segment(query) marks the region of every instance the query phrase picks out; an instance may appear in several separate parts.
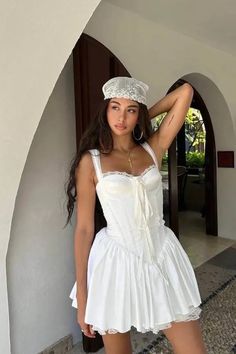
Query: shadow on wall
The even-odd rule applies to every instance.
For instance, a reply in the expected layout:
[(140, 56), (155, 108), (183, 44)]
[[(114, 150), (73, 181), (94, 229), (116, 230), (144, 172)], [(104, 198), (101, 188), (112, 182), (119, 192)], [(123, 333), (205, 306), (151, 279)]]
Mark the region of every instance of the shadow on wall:
[(64, 205), (65, 201), (64, 186), (68, 166), (75, 150), (75, 128), (73, 70), (72, 56), (70, 57), (63, 70), (50, 97), (33, 140), (23, 172), (16, 200), (7, 259), (8, 294), (9, 302), (11, 338), (12, 353), (19, 353), (30, 354), (39, 352), (71, 332), (74, 336), (75, 340), (79, 339), (78, 327), (75, 322), (75, 313), (71, 307), (69, 293), (75, 276), (74, 272), (73, 245), (73, 229), (70, 225), (64, 229), (65, 217)]

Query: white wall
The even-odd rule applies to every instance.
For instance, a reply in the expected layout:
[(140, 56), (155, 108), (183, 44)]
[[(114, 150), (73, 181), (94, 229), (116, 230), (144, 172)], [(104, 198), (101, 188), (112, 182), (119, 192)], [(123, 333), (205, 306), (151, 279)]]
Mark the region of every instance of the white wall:
[[(109, 48), (122, 62), (132, 75), (148, 83), (150, 87), (149, 96), (149, 105), (153, 104), (156, 100), (165, 95), (170, 86), (179, 78), (184, 77), (194, 85), (203, 98), (210, 113), (216, 140), (216, 150), (236, 150), (236, 105), (235, 94), (236, 58), (224, 52), (208, 46), (194, 39), (169, 29), (154, 22), (143, 18), (139, 15), (106, 2), (102, 0), (86, 27), (85, 32), (95, 38)], [(236, 221), (235, 217), (236, 199), (236, 191), (235, 187), (236, 169), (229, 169), (217, 168), (218, 221), (219, 236), (236, 239)]]
[(10, 354), (9, 321), (6, 270), (6, 257), (16, 196), (21, 176), (32, 140), (45, 106), (59, 75), (75, 44), (94, 10), (100, 0), (60, 0), (42, 1), (23, 0), (18, 2), (14, 1), (2, 0), (0, 4), (0, 44), (1, 48), (0, 65), (0, 95), (1, 99), (0, 110), (0, 174), (1, 178), (0, 189), (0, 301), (0, 353)]
[(39, 352), (66, 335), (72, 332), (77, 340), (80, 332), (79, 326), (75, 323), (76, 311), (72, 309), (69, 294), (75, 280), (73, 250), (73, 225), (63, 229), (65, 222), (66, 197), (64, 191), (64, 184), (68, 176), (69, 163), (76, 150), (73, 75), (72, 57), (70, 57), (63, 70), (48, 102), (34, 137), (23, 172), (17, 196), (12, 224), (11, 235), (7, 258), (7, 268), (12, 354), (31, 354)]
[[(212, 118), (216, 144), (216, 150), (232, 150), (236, 151), (235, 147), (236, 141), (233, 130), (230, 132), (231, 123), (229, 118), (231, 117), (228, 106), (223, 95), (212, 81), (211, 81), (205, 76), (197, 74), (184, 75), (184, 79), (192, 83), (196, 89), (200, 92), (207, 106), (209, 113)], [(234, 215), (235, 215), (234, 211), (236, 207), (236, 193), (235, 189), (236, 173), (236, 169), (228, 168), (217, 168), (217, 186), (218, 208), (218, 232), (219, 236), (236, 240), (236, 221)], [(230, 87), (232, 84), (232, 79), (229, 83)], [(232, 117), (236, 116), (234, 113)]]

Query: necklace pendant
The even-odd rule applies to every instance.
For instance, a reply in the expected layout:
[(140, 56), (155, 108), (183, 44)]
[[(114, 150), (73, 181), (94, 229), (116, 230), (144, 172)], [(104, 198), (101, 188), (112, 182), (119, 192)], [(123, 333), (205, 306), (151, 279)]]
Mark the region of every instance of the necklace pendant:
[(131, 152), (129, 152), (128, 161), (131, 169), (132, 171), (133, 166), (131, 158)]
[(130, 157), (129, 156), (128, 160), (131, 170), (133, 166), (132, 167), (132, 162)]

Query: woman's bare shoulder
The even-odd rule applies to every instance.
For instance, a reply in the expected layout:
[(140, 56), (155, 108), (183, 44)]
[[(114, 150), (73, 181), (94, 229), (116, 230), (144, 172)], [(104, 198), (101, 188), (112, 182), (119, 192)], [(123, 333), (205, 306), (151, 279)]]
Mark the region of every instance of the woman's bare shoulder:
[(75, 172), (76, 178), (87, 177), (88, 177), (93, 180), (94, 178), (94, 167), (93, 165), (91, 153), (88, 151), (87, 151), (82, 154), (82, 155)]

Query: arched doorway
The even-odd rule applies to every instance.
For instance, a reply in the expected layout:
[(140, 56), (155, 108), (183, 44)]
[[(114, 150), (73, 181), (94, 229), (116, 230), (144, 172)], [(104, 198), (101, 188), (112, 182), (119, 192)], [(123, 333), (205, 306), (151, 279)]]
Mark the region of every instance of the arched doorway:
[[(191, 107), (199, 110), (203, 118), (206, 132), (205, 159), (205, 186), (204, 201), (203, 205), (205, 221), (205, 228), (206, 234), (217, 236), (218, 234), (217, 211), (217, 195), (216, 172), (216, 153), (214, 133), (210, 115), (204, 102), (200, 94), (194, 87), (194, 94)], [(177, 188), (177, 182), (176, 173), (172, 171), (176, 169), (177, 165), (186, 165), (185, 146), (185, 124), (184, 124), (172, 144), (168, 152), (169, 159), (170, 183), (176, 187), (171, 189), (169, 197), (170, 201), (170, 224), (178, 235), (178, 207), (176, 194)], [(179, 86), (188, 81), (179, 78), (170, 88), (167, 93), (172, 91)], [(176, 155), (176, 150), (178, 150), (178, 158)]]

